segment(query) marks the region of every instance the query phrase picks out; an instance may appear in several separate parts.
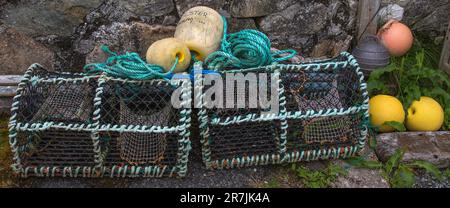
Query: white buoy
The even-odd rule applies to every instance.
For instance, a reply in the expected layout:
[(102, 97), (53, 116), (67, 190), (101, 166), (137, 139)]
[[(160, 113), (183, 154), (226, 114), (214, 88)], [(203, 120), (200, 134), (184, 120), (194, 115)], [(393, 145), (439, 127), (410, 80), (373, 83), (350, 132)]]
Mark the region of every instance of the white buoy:
[(197, 59), (203, 61), (208, 55), (217, 50), (220, 46), (221, 41), (223, 34), (223, 28), (224, 24), (221, 16), (218, 12), (208, 7), (202, 6), (198, 6), (190, 9), (185, 12), (181, 18), (176, 28), (174, 37), (186, 43), (186, 44), (193, 53), (192, 55)]

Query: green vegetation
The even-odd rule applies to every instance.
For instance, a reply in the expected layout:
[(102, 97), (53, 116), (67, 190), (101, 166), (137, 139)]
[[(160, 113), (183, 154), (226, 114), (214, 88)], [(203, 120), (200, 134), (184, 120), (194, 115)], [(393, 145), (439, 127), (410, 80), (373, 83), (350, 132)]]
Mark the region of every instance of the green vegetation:
[(8, 186), (8, 182), (10, 179), (10, 167), (9, 169), (11, 162), (11, 152), (9, 147), (7, 126), (8, 120), (6, 119), (0, 119), (0, 187)]
[(361, 157), (353, 158), (346, 160), (350, 165), (361, 168), (377, 169), (381, 170), (381, 175), (390, 183), (391, 187), (396, 188), (408, 188), (412, 187), (415, 183), (415, 178), (416, 180), (414, 169), (422, 169), (431, 174), (435, 176), (437, 179), (442, 180), (447, 173), (441, 173), (437, 167), (430, 163), (425, 161), (415, 161), (411, 163), (406, 163), (402, 162), (403, 157), (405, 153), (405, 149), (397, 149), (396, 151), (389, 159), (386, 163), (382, 163), (377, 161), (367, 161)]
[(332, 182), (334, 182), (338, 177), (339, 176), (343, 175), (347, 175), (347, 171), (341, 167), (337, 165), (333, 164), (330, 164), (327, 168), (320, 170), (311, 170), (307, 168), (302, 166), (298, 166), (294, 163), (291, 168), (291, 170), (295, 172), (296, 176), (300, 179), (303, 184), (304, 188), (325, 188), (330, 186)]
[(277, 179), (274, 178), (270, 180), (267, 185), (264, 186), (264, 188), (281, 188), (281, 184), (280, 183)]
[(4, 119), (0, 120), (0, 172), (8, 167), (5, 166), (9, 166), (9, 162), (10, 156), (9, 158), (10, 152), (10, 150), (8, 140), (8, 135), (7, 124), (8, 120), (7, 119)]
[(448, 169), (444, 171), (443, 174), (445, 177), (450, 179), (450, 169)]
[[(444, 72), (438, 69), (438, 65), (440, 54), (440, 47), (429, 41), (422, 41), (416, 40), (412, 49), (404, 56), (391, 58), (391, 63), (387, 67), (374, 70), (370, 75), (368, 82), (368, 89), (370, 96), (381, 94), (387, 94), (395, 96), (403, 103), (403, 107), (407, 109), (414, 100), (418, 100), (422, 96), (426, 96), (434, 98), (444, 108), (445, 114), (445, 120), (442, 128), (445, 130), (450, 130), (450, 77)], [(402, 128), (393, 123), (397, 130), (401, 130)]]
[(403, 123), (402, 123), (395, 121), (390, 121), (383, 123), (383, 124), (391, 127), (395, 129), (395, 131), (400, 132), (405, 132), (406, 130), (406, 128)]

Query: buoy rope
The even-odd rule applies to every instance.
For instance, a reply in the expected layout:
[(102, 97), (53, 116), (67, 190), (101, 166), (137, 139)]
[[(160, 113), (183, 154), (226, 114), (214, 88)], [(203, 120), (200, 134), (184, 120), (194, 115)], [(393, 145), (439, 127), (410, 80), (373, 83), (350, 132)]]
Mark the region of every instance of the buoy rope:
[[(259, 31), (250, 29), (245, 29), (235, 33), (227, 34), (227, 23), (226, 18), (222, 17), (224, 25), (223, 35), (220, 50), (214, 52), (207, 57), (205, 61), (206, 64), (209, 69), (218, 70), (223, 70), (226, 68), (247, 68), (263, 66), (289, 59), (296, 55), (296, 51), (291, 49), (287, 50), (283, 50), (273, 53), (270, 51), (271, 47), (271, 43), (268, 37), (263, 33)], [(288, 55), (276, 58), (276, 57), (286, 53)]]
[(103, 45), (102, 44), (101, 48), (104, 52), (110, 55), (108, 59), (103, 63), (96, 63), (88, 64), (83, 67), (84, 71), (89, 74), (94, 74), (105, 73), (113, 77), (134, 79), (135, 80), (161, 79), (165, 79), (172, 74), (178, 63), (179, 60), (177, 56), (174, 63), (169, 72), (164, 72), (163, 67), (153, 64), (149, 64), (142, 60), (138, 54), (133, 52), (127, 52), (124, 54), (120, 55), (111, 51), (107, 46)]

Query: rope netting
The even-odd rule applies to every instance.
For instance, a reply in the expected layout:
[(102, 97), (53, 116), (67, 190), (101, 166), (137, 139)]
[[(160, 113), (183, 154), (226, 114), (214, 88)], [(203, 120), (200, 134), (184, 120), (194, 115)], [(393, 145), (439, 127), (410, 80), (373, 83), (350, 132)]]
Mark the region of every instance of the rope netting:
[[(142, 133), (131, 132), (127, 133), (122, 133), (119, 138), (119, 142), (122, 158), (132, 164), (158, 163), (162, 158), (166, 148), (166, 134), (160, 134)], [(120, 105), (120, 123), (140, 125), (167, 126), (169, 122), (171, 106), (167, 105), (163, 107), (157, 106), (153, 103), (149, 104), (154, 106), (154, 108), (145, 108), (141, 109), (137, 108), (133, 108), (133, 106), (144, 104), (130, 101), (127, 103), (121, 100)], [(152, 102), (151, 100), (147, 102)]]

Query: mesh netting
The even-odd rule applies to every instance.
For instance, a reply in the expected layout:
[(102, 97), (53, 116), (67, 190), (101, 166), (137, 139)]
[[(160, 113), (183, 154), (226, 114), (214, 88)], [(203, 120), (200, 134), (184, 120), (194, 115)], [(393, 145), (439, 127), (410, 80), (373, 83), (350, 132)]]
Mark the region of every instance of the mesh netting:
[[(122, 125), (130, 125), (153, 126), (165, 127), (171, 125), (175, 126), (178, 121), (179, 112), (172, 108), (170, 101), (172, 93), (174, 89), (172, 86), (165, 84), (148, 84), (140, 85), (127, 83), (113, 82), (108, 82), (106, 87), (107, 91), (104, 95), (105, 100), (102, 110), (102, 123), (106, 123)], [(123, 132), (118, 138), (118, 143), (120, 151), (120, 156), (131, 164), (146, 164), (157, 163), (162, 160), (167, 144), (166, 138), (168, 134), (162, 133)]]
[(93, 101), (95, 94), (96, 82), (92, 81), (79, 83), (59, 83), (57, 84), (49, 82), (30, 83), (24, 90), (20, 99), (18, 119), (19, 122), (30, 123), (55, 122), (72, 123), (89, 123), (91, 120), (93, 108)]
[(354, 145), (357, 140), (361, 135), (361, 126), (362, 114), (356, 114), (358, 115), (336, 116), (323, 117), (304, 119), (288, 119), (287, 150), (290, 151), (299, 151), (320, 148), (329, 148), (333, 147)]
[[(121, 148), (121, 157), (132, 164), (155, 163), (162, 159), (166, 146), (166, 134), (159, 134), (137, 133), (132, 132), (130, 133), (123, 133), (119, 139), (119, 143)], [(169, 118), (169, 113), (170, 109), (169, 106), (159, 109), (154, 109), (150, 111), (131, 110), (125, 103), (121, 103), (121, 107), (120, 118), (121, 122), (127, 122), (129, 123), (134, 121), (136, 124), (143, 125), (150, 123), (154, 125), (161, 126), (167, 125)]]
[(30, 121), (34, 122), (42, 120), (52, 120), (59, 121), (57, 120), (76, 121), (84, 121), (89, 120), (91, 111), (85, 109), (92, 109), (92, 89), (84, 89), (78, 85), (70, 84), (66, 85), (54, 86), (49, 86), (49, 96), (45, 100), (42, 105)]
[(211, 160), (217, 160), (226, 159), (236, 157), (243, 157), (255, 155), (272, 154), (276, 154), (279, 147), (279, 132), (280, 126), (278, 122), (265, 122), (245, 123), (230, 125), (225, 127), (223, 126), (212, 126), (210, 129), (210, 136)]
[(90, 167), (95, 165), (94, 158), (93, 143), (89, 132), (66, 131), (62, 130), (49, 130), (41, 132), (19, 132), (18, 139), (21, 143), (22, 152), (21, 156), (23, 165), (28, 167), (51, 166), (65, 167), (70, 166), (77, 167), (86, 166)]
[[(105, 160), (105, 166), (110, 167), (114, 165), (118, 165), (121, 166), (125, 165), (130, 164), (128, 160), (125, 160), (122, 155), (122, 144), (120, 144), (120, 138), (123, 138), (124, 133), (112, 132), (103, 132), (100, 134), (100, 138), (104, 139), (105, 143), (107, 146), (107, 151), (108, 153)], [(161, 155), (160, 154), (158, 160), (153, 163), (160, 166), (175, 166), (177, 162), (178, 141), (179, 135), (175, 133), (169, 133), (164, 136), (165, 140), (165, 148)], [(146, 133), (148, 138), (157, 137), (157, 135), (150, 133)], [(150, 162), (146, 164), (151, 164)]]

